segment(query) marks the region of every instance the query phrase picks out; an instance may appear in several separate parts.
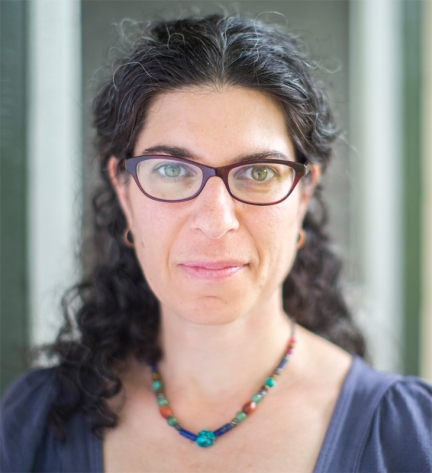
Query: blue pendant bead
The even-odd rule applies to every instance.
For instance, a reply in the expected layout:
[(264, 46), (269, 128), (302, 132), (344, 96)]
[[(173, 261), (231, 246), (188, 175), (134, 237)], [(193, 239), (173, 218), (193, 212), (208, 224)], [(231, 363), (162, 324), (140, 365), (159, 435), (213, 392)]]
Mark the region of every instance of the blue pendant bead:
[(216, 439), (215, 435), (212, 431), (206, 430), (201, 430), (196, 437), (196, 440), (195, 440), (199, 447), (204, 448), (210, 447), (214, 444)]
[(269, 377), (265, 379), (264, 383), (258, 391), (252, 395), (249, 402), (244, 405), (241, 411), (237, 412), (234, 418), (228, 423), (223, 425), (214, 431), (206, 430), (201, 430), (197, 435), (183, 428), (174, 415), (164, 394), (162, 381), (156, 365), (151, 365), (152, 380), (152, 389), (155, 393), (158, 406), (162, 416), (166, 418), (168, 425), (175, 428), (181, 435), (189, 440), (196, 442), (200, 448), (206, 448), (212, 446), (215, 442), (217, 438), (230, 431), (252, 414), (255, 410), (257, 406), (268, 393), (276, 384), (276, 380), (289, 359), (295, 344), (294, 333), (295, 322), (291, 321), (291, 336), (284, 356), (275, 370)]
[(183, 428), (180, 428), (178, 431), (182, 436), (189, 439), (189, 440), (196, 441), (197, 437), (196, 435), (189, 431)]
[(284, 367), (288, 361), (288, 357), (286, 356), (285, 356), (280, 363), (278, 367), (279, 370), (280, 368), (280, 370), (284, 368)]
[(228, 423), (226, 424), (214, 431), (215, 436), (218, 437), (219, 437), (224, 434), (233, 429), (235, 427), (230, 423)]

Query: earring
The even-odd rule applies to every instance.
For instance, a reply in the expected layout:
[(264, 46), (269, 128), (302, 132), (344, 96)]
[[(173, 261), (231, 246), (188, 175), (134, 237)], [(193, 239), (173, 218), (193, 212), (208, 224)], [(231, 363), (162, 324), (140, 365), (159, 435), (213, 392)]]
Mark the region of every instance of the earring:
[(123, 238), (125, 243), (127, 247), (132, 248), (134, 248), (134, 244), (133, 237), (131, 230), (128, 225), (123, 233)]
[(306, 241), (306, 233), (304, 229), (300, 229), (297, 244), (296, 246), (297, 250), (298, 250), (303, 247)]

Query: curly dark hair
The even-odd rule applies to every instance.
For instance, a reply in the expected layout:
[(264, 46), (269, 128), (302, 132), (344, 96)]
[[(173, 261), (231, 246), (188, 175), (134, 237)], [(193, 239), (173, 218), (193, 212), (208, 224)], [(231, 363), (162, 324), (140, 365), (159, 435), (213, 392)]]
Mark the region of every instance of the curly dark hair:
[[(325, 169), (329, 161), (338, 132), (322, 88), (313, 76), (316, 66), (302, 54), (302, 42), (276, 27), (236, 16), (213, 15), (195, 16), (169, 21), (154, 21), (145, 25), (133, 24), (133, 41), (129, 37), (127, 50), (114, 64), (113, 71), (103, 85), (94, 101), (94, 124), (97, 132), (96, 145), (103, 184), (93, 197), (94, 225), (92, 254), (86, 253), (88, 271), (83, 280), (66, 295), (63, 302), (66, 319), (56, 341), (49, 349), (49, 353), (58, 359), (57, 371), (60, 394), (49, 415), (49, 421), (60, 437), (64, 438), (66, 421), (80, 409), (90, 419), (94, 433), (101, 435), (104, 428), (116, 427), (117, 415), (107, 407), (106, 400), (120, 392), (123, 387), (115, 369), (132, 354), (142, 363), (156, 363), (162, 355), (157, 343), (159, 323), (159, 305), (145, 279), (133, 250), (126, 245), (123, 238), (126, 222), (108, 175), (107, 162), (114, 155), (120, 162), (131, 156), (138, 135), (145, 125), (147, 112), (152, 101), (164, 92), (197, 86), (236, 86), (260, 91), (274, 99), (283, 109), (298, 161), (318, 163)], [(340, 262), (331, 250), (326, 230), (326, 211), (322, 198), (322, 190), (319, 185), (315, 191), (313, 204), (305, 217), (306, 244), (298, 253), (293, 266), (283, 285), (284, 310), (300, 324), (354, 354), (365, 356), (365, 340), (352, 321), (339, 284)]]

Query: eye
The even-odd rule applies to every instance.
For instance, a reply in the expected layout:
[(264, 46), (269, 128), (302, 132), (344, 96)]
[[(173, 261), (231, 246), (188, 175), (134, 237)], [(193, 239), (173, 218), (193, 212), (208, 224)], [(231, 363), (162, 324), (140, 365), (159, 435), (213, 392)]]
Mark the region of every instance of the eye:
[(155, 167), (154, 172), (159, 174), (166, 178), (171, 178), (171, 179), (191, 176), (195, 174), (189, 166), (185, 166), (178, 163), (172, 162), (167, 163), (162, 163)]
[(275, 176), (275, 171), (271, 168), (265, 165), (258, 164), (260, 165), (251, 166), (243, 168), (240, 171), (236, 176), (236, 178), (250, 179), (257, 182), (262, 182), (270, 180), (271, 178)]
[(180, 165), (167, 164), (162, 166), (161, 167), (160, 165), (159, 170), (164, 173), (165, 176), (170, 177), (179, 177), (182, 171), (182, 169)]
[(259, 181), (263, 181), (272, 176), (273, 172), (268, 168), (263, 166), (257, 166), (252, 169), (251, 174), (252, 178), (255, 180)]

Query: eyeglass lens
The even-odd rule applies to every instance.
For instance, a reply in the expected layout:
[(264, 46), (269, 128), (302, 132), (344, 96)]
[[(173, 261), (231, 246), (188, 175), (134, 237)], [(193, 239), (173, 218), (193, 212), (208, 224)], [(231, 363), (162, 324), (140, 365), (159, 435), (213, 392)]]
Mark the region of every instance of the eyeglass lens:
[[(188, 199), (196, 195), (202, 186), (203, 174), (200, 168), (190, 163), (166, 158), (152, 158), (140, 162), (137, 167), (137, 176), (141, 186), (148, 195), (158, 199), (172, 201)], [(261, 162), (256, 162), (238, 166), (230, 170), (228, 177), (228, 184), (232, 195), (240, 199), (251, 203), (264, 204), (276, 202), (284, 198), (289, 193), (295, 178), (295, 172), (289, 165)]]

